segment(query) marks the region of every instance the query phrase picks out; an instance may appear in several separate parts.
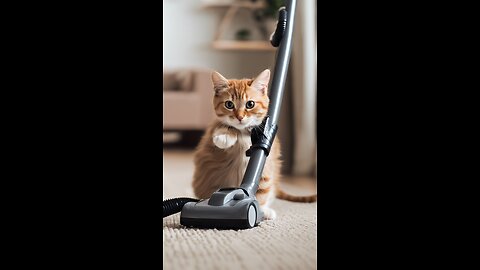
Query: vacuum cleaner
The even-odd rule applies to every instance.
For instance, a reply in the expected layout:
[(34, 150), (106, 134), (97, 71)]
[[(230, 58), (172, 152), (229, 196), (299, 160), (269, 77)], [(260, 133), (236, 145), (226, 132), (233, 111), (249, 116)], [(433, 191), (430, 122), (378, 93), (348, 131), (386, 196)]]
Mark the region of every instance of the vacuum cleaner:
[(240, 187), (222, 188), (212, 194), (209, 199), (200, 200), (189, 198), (176, 198), (163, 201), (163, 217), (180, 212), (180, 223), (187, 227), (227, 229), (248, 229), (257, 226), (263, 219), (263, 213), (255, 196), (265, 163), (276, 135), (278, 121), (291, 52), (296, 0), (287, 0), (284, 7), (279, 9), (279, 17), (275, 31), (270, 38), (271, 45), (278, 48), (272, 82), (269, 94), (270, 102), (268, 112), (261, 125), (252, 130), (251, 137), (252, 144), (245, 154), (250, 158)]

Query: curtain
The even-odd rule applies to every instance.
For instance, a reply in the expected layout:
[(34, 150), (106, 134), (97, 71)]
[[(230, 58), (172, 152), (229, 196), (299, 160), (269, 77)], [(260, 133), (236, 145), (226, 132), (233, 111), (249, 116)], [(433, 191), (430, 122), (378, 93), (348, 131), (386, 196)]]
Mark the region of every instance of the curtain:
[(316, 23), (316, 4), (314, 0), (302, 0), (297, 2), (297, 6), (293, 37), (293, 43), (291, 59), (292, 77), (291, 87), (293, 132), (293, 161), (292, 172), (294, 175), (311, 176), (316, 174), (316, 151), (317, 147), (316, 142), (316, 102), (317, 82), (316, 73), (317, 69), (316, 50), (317, 46)]

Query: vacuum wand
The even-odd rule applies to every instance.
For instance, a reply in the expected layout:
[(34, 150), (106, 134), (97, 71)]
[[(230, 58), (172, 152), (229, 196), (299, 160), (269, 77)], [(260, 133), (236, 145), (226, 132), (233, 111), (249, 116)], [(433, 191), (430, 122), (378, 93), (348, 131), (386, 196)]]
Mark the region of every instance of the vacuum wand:
[(264, 165), (277, 131), (277, 124), (280, 112), (288, 69), (292, 45), (295, 8), (295, 0), (290, 1), (286, 1), (286, 7), (279, 10), (279, 20), (277, 24), (277, 28), (272, 38), (272, 45), (276, 45), (280, 44), (278, 51), (276, 64), (274, 70), (274, 74), (269, 94), (270, 101), (267, 116), (261, 125), (252, 131), (251, 137), (252, 141), (252, 147), (246, 152), (250, 159), (245, 174), (240, 187), (246, 190), (249, 195), (255, 194), (258, 188), (260, 178), (263, 171)]

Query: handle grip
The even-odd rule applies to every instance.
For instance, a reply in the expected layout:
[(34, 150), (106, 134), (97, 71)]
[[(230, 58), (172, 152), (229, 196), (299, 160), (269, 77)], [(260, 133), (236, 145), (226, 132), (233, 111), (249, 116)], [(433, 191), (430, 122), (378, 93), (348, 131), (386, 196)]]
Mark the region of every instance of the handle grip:
[(279, 10), (279, 16), (276, 27), (275, 32), (271, 34), (270, 41), (272, 45), (272, 46), (277, 47), (279, 46), (284, 34), (285, 30), (286, 30), (287, 18), (287, 12), (285, 7), (281, 7)]

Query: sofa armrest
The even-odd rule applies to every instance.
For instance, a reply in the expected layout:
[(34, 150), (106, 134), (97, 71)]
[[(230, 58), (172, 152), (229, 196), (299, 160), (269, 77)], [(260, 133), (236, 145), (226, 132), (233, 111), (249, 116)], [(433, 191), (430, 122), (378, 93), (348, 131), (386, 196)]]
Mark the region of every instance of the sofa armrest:
[(194, 91), (202, 91), (208, 94), (212, 94), (212, 99), (213, 97), (213, 84), (211, 78), (212, 70), (204, 69), (197, 69), (193, 70), (194, 77), (193, 81), (194, 79), (193, 85)]
[(213, 105), (214, 90), (213, 85), (211, 78), (212, 70), (206, 69), (194, 69), (193, 72), (194, 76), (193, 81), (193, 91), (200, 94), (198, 97), (201, 104), (205, 104), (206, 107), (202, 110), (201, 109), (201, 114), (200, 118), (203, 123), (207, 123), (207, 126), (215, 117)]

